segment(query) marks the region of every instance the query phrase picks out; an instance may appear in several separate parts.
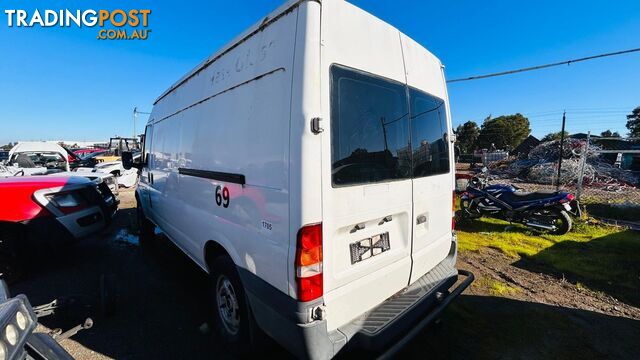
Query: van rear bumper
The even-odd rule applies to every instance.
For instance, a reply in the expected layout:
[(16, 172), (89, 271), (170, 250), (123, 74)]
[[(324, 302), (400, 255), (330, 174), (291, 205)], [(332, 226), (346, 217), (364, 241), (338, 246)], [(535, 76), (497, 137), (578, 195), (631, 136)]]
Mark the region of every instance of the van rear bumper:
[(397, 339), (394, 345), (388, 348), (378, 359), (384, 359), (391, 358), (400, 350), (419, 334), (424, 328), (437, 319), (450, 303), (462, 293), (474, 280), (474, 274), (465, 270), (458, 270), (459, 275), (465, 276), (465, 279), (447, 295), (441, 299), (437, 299), (437, 305), (427, 313), (426, 313), (424, 318), (421, 319), (410, 328), (406, 332), (403, 336)]
[[(411, 285), (375, 308), (351, 322), (333, 331), (328, 331), (325, 319), (307, 322), (311, 309), (323, 304), (322, 298), (310, 303), (299, 303), (285, 294), (278, 291), (277, 299), (265, 294), (265, 288), (257, 289), (246, 283), (256, 281), (248, 279), (248, 271), (241, 271), (241, 277), (246, 288), (252, 312), (259, 327), (280, 344), (299, 358), (320, 359), (327, 359), (346, 351), (361, 351), (374, 353), (389, 358), (420, 333), (424, 328), (439, 317), (443, 310), (470, 285), (474, 278), (472, 273), (455, 269), (455, 244), (450, 255), (433, 269)], [(451, 289), (458, 281), (459, 274), (465, 277), (455, 288)]]

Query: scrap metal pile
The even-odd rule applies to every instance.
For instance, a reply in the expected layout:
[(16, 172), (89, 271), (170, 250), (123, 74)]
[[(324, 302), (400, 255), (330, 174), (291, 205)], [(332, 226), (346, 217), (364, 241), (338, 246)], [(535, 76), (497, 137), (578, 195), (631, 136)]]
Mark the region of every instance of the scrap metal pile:
[[(565, 139), (562, 154), (563, 158), (560, 179), (560, 183), (564, 185), (576, 184), (580, 175), (582, 166), (582, 156), (586, 150), (586, 160), (583, 171), (583, 185), (589, 185), (615, 188), (622, 186), (638, 186), (640, 178), (631, 172), (620, 169), (605, 161), (598, 153), (599, 147), (592, 144), (586, 149), (586, 142), (576, 139)], [(489, 164), (490, 172), (501, 178), (520, 179), (524, 181), (542, 184), (556, 184), (560, 151), (559, 140), (542, 143), (530, 151), (526, 159), (518, 159), (514, 157)]]

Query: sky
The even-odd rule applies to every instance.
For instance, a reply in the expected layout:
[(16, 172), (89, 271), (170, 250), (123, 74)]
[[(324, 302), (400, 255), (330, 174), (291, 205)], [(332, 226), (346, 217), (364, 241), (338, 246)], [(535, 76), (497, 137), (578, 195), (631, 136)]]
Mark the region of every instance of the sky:
[[(20, 140), (50, 140), (103, 141), (114, 135), (130, 136), (133, 132), (132, 110), (150, 111), (155, 98), (197, 64), (283, 2), (274, 0), (204, 1), (200, 2), (155, 0), (107, 1), (83, 0), (2, 0), (0, 17), (0, 144)], [(351, 2), (393, 25), (437, 55), (445, 65), (447, 78), (452, 79), (571, 59), (602, 53), (640, 47), (640, 1), (477, 1), (353, 0)], [(472, 119), (481, 124), (484, 118), (520, 112), (530, 118), (533, 135), (540, 137), (551, 131), (559, 131), (563, 110), (567, 110), (567, 130), (572, 133), (590, 131), (597, 133), (607, 129), (626, 134), (626, 114), (640, 104), (640, 53), (626, 55), (502, 77), (449, 84), (449, 95), (454, 126)], [(30, 12), (36, 9), (150, 8), (149, 27), (152, 31), (146, 41), (96, 40), (97, 28), (8, 28), (4, 9), (24, 9)], [(135, 132), (142, 132), (146, 115), (140, 115)]]

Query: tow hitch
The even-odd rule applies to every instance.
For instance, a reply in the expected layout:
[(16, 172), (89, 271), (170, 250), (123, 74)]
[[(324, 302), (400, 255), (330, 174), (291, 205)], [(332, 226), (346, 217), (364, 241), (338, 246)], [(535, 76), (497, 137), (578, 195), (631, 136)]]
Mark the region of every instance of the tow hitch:
[[(54, 329), (48, 333), (54, 339), (58, 341), (62, 340), (67, 339), (77, 334), (79, 331), (89, 329), (93, 326), (93, 320), (90, 318), (86, 318), (84, 322), (64, 332), (59, 328)], [(55, 314), (56, 309), (58, 309), (68, 305), (68, 304), (63, 301), (59, 301), (58, 299), (55, 299), (49, 303), (34, 307), (33, 309), (38, 319), (39, 318)]]
[(64, 332), (60, 329), (55, 329), (49, 333), (55, 340), (59, 341), (70, 338), (78, 333), (79, 331), (89, 329), (93, 326), (93, 320), (90, 318), (86, 318), (83, 324), (80, 324)]

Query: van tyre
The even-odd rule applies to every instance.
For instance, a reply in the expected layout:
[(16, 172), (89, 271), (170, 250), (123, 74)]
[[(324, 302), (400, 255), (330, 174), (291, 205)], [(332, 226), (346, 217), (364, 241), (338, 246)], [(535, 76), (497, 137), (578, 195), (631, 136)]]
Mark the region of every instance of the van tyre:
[(136, 213), (138, 230), (139, 232), (139, 239), (140, 243), (149, 243), (155, 236), (155, 226), (152, 222), (148, 220), (144, 213), (144, 211), (137, 197), (136, 196), (137, 202)]
[(230, 345), (232, 351), (237, 355), (248, 355), (250, 347), (255, 351), (254, 344), (260, 335), (247, 304), (246, 295), (235, 266), (230, 257), (226, 256), (219, 256), (210, 262), (210, 293), (213, 305), (211, 323), (216, 335), (225, 343)]

